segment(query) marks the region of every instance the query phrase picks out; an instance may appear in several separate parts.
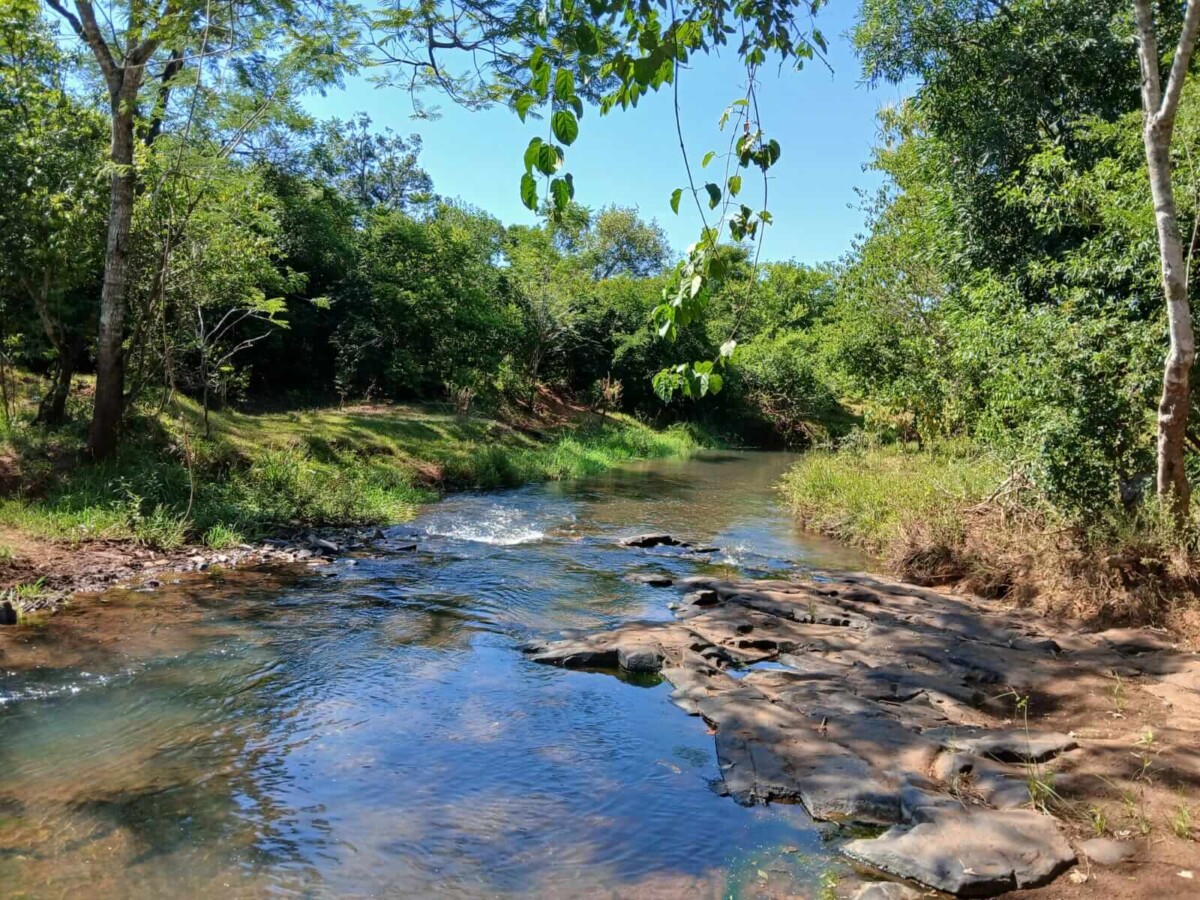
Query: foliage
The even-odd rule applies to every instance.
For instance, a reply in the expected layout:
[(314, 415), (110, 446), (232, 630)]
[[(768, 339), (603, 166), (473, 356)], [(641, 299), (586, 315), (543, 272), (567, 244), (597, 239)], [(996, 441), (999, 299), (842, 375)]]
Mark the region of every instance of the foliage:
[[(126, 538), (161, 547), (174, 547), (186, 540), (199, 540), (220, 549), (288, 524), (320, 525), (404, 521), (432, 495), (431, 488), (487, 488), (596, 473), (628, 459), (686, 454), (700, 446), (699, 440), (683, 428), (660, 432), (623, 417), (561, 430), (540, 441), (494, 420), (470, 420), (420, 407), (379, 407), (355, 410), (319, 409), (303, 412), (249, 415), (228, 411), (212, 413), (210, 438), (187, 438), (197, 431), (204, 411), (190, 401), (182, 401), (166, 416), (140, 420), (134, 436), (111, 461), (62, 473), (44, 497), (16, 496), (0, 500), (0, 523), (40, 535), (71, 540)], [(50, 446), (25, 447), (30, 466)]]

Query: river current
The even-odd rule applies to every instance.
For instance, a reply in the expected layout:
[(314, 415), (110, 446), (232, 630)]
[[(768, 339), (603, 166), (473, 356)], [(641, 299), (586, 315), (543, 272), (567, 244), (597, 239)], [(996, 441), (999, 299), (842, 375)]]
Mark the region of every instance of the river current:
[[(703, 723), (671, 705), (668, 684), (538, 666), (518, 652), (522, 642), (569, 628), (667, 616), (675, 592), (623, 581), (631, 573), (774, 575), (806, 567), (862, 569), (869, 563), (854, 553), (801, 532), (777, 502), (774, 485), (793, 459), (783, 454), (726, 453), (638, 464), (585, 480), (450, 497), (387, 534), (373, 551), (307, 571), (259, 571), (182, 579), (156, 592), (122, 591), (74, 607), (31, 633), (19, 667), (0, 654), (0, 897), (709, 897), (816, 896), (841, 867), (821, 830), (796, 806), (742, 807), (722, 796), (712, 737)], [(618, 538), (651, 529), (721, 548), (716, 554), (623, 548)]]

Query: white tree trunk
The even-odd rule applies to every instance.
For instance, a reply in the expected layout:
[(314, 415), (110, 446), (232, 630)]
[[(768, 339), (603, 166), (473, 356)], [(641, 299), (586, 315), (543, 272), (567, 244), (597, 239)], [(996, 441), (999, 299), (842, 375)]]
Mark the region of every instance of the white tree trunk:
[(1172, 181), (1170, 153), (1176, 115), (1200, 23), (1200, 0), (1189, 0), (1165, 91), (1161, 86), (1160, 61), (1151, 0), (1134, 0), (1144, 119), (1143, 138), (1155, 215), (1168, 323), (1169, 346), (1164, 368), (1163, 390), (1158, 410), (1157, 489), (1160, 499), (1169, 504), (1178, 519), (1187, 517), (1190, 501), (1190, 489), (1185, 466), (1187, 424), (1190, 407), (1190, 374), (1195, 356), (1195, 341), (1188, 294), (1187, 273)]

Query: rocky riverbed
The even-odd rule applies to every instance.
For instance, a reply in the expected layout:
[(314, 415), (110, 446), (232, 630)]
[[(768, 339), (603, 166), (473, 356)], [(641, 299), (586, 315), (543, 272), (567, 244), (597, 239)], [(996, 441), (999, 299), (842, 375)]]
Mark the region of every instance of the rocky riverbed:
[(0, 626), (17, 624), (22, 617), (52, 615), (60, 611), (77, 594), (94, 594), (115, 588), (130, 587), (152, 591), (182, 574), (252, 566), (290, 565), (319, 566), (345, 554), (415, 551), (415, 536), (388, 537), (379, 528), (342, 528), (336, 529), (283, 531), (276, 537), (250, 544), (245, 543), (218, 550), (194, 545), (168, 550), (139, 547), (127, 541), (92, 541), (76, 545), (59, 542), (26, 542), (18, 556), (0, 563)]
[[(630, 622), (608, 630), (573, 632), (525, 647), (534, 661), (572, 668), (659, 675), (674, 685), (673, 702), (712, 727), (726, 794), (740, 803), (799, 802), (815, 820), (874, 827), (879, 833), (843, 842), (840, 851), (876, 874), (966, 897), (983, 897), (1055, 883), (1048, 896), (1104, 882), (1098, 868), (1115, 865), (1113, 878), (1150, 866), (1159, 889), (1144, 881), (1141, 890), (1116, 896), (1183, 896), (1195, 888), (1196, 851), (1190, 811), (1200, 782), (1200, 656), (1174, 648), (1163, 636), (1148, 631), (1092, 630), (1078, 623), (1056, 625), (1027, 612), (858, 574), (843, 574), (800, 581), (733, 581), (704, 577), (683, 578), (673, 621)], [(671, 545), (657, 534), (624, 541), (631, 548)], [(903, 896), (900, 888), (869, 887), (877, 896)], [(663, 586), (670, 580), (641, 574), (638, 580)]]

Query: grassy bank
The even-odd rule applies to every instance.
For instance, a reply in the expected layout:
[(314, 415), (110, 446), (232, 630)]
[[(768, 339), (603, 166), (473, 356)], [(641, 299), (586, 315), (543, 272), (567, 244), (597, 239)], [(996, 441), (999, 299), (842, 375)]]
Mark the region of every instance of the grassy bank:
[(67, 540), (128, 539), (167, 549), (194, 540), (219, 548), (289, 525), (335, 525), (405, 521), (442, 490), (499, 487), (592, 474), (629, 460), (687, 454), (701, 446), (695, 434), (681, 426), (660, 432), (625, 416), (590, 416), (522, 429), (493, 419), (458, 416), (419, 406), (371, 406), (317, 409), (252, 415), (230, 411), (210, 414), (209, 436), (204, 439), (200, 411), (188, 401), (179, 401), (165, 414), (134, 419), (120, 455), (101, 466), (78, 465), (82, 435), (47, 436), (33, 430), (10, 436), (7, 449), (7, 496), (0, 500), (0, 525), (32, 536)]
[(1069, 519), (1042, 501), (1034, 485), (992, 456), (965, 446), (944, 446), (921, 451), (889, 445), (870, 449), (807, 453), (780, 484), (783, 493), (803, 525), (879, 555), (892, 574), (925, 585), (960, 586), (973, 592), (1101, 622), (1166, 625), (1192, 639), (1200, 635), (1200, 562), (1195, 533), (1174, 527), (1151, 500), (1133, 513), (1116, 508), (1108, 515)]

